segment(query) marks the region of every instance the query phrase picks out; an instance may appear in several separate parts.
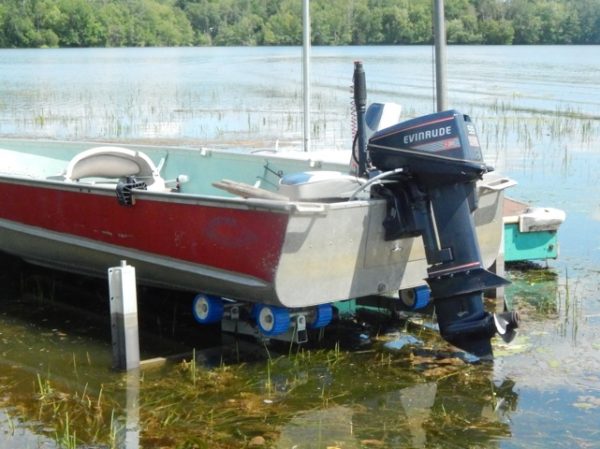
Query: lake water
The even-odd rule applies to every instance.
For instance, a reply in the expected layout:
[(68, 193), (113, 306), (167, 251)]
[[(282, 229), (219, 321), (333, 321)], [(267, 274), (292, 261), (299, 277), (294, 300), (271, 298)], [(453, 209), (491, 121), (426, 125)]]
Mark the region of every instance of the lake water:
[[(267, 356), (263, 347), (252, 361), (235, 363), (239, 354), (217, 355), (198, 352), (205, 365), (175, 364), (144, 372), (138, 379), (110, 372), (110, 343), (106, 319), (92, 319), (72, 305), (94, 303), (102, 317), (104, 297), (101, 286), (26, 266), (1, 273), (5, 287), (0, 304), (0, 448), (123, 447), (242, 448), (265, 440), (268, 447), (286, 448), (447, 447), (550, 448), (600, 448), (600, 186), (600, 47), (464, 47), (448, 48), (449, 105), (471, 116), (478, 129), (488, 163), (520, 182), (509, 194), (534, 205), (562, 208), (568, 216), (560, 231), (560, 258), (547, 270), (511, 271), (510, 299), (522, 310), (525, 319), (517, 341), (507, 347), (498, 344), (493, 366), (467, 364), (454, 357), (439, 358), (437, 336), (417, 331), (424, 346), (414, 351), (390, 351), (381, 340), (355, 350), (355, 343), (339, 347)], [(0, 137), (15, 137), (198, 145), (299, 146), (302, 138), (301, 48), (180, 48), (174, 49), (98, 49), (0, 50)], [(330, 47), (312, 49), (312, 140), (314, 148), (349, 148), (351, 137), (350, 87), (354, 59), (365, 63), (369, 100), (401, 103), (406, 119), (433, 111), (432, 50), (428, 47)], [(185, 300), (173, 298), (173, 311), (160, 317), (149, 310), (143, 321), (150, 333), (178, 339), (188, 326)], [(170, 352), (206, 347), (211, 334), (200, 331), (182, 343), (173, 343)], [(162, 352), (152, 339), (146, 346), (149, 356)]]

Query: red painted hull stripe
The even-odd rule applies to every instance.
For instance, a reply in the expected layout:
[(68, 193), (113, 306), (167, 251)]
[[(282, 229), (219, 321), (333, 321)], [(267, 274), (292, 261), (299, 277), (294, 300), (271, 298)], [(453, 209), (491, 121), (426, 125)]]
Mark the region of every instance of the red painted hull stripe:
[(161, 257), (167, 257), (210, 266), (259, 278), (268, 282), (273, 281), (285, 236), (288, 219), (286, 214), (273, 212), (156, 201), (149, 198), (139, 199), (133, 207), (125, 207), (118, 205), (116, 198), (108, 195), (6, 183), (0, 183), (0, 216), (4, 219), (49, 230), (145, 252)]

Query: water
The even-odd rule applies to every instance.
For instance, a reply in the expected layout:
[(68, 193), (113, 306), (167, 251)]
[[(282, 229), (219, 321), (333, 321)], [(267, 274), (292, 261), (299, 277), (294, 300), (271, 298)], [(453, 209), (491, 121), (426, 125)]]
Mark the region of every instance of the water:
[[(148, 305), (142, 316), (144, 358), (198, 348), (196, 364), (175, 362), (129, 377), (111, 372), (109, 325), (104, 284), (25, 266), (2, 273), (3, 287), (0, 304), (0, 448), (110, 447), (163, 447), (234, 448), (260, 444), (278, 448), (452, 447), (545, 448), (600, 447), (600, 329), (600, 221), (598, 173), (600, 169), (600, 47), (451, 47), (448, 52), (449, 104), (474, 118), (489, 164), (520, 182), (510, 195), (537, 205), (564, 208), (568, 218), (560, 231), (561, 257), (547, 270), (512, 270), (509, 296), (526, 318), (517, 340), (508, 346), (496, 343), (494, 365), (473, 364), (452, 353), (434, 333), (418, 328), (377, 339), (377, 327), (330, 331), (330, 345), (298, 352), (287, 347), (248, 347), (247, 342), (225, 342), (226, 351), (204, 350), (215, 345), (214, 330), (196, 330), (189, 316), (189, 300), (167, 293), (169, 306)], [(188, 48), (160, 49), (0, 50), (0, 136), (209, 145), (296, 146), (302, 141), (300, 48)], [(430, 47), (349, 47), (312, 49), (312, 135), (314, 147), (348, 148), (350, 141), (350, 89), (353, 60), (364, 61), (370, 100), (402, 103), (406, 118), (433, 110)], [(86, 313), (76, 306), (86, 303)]]

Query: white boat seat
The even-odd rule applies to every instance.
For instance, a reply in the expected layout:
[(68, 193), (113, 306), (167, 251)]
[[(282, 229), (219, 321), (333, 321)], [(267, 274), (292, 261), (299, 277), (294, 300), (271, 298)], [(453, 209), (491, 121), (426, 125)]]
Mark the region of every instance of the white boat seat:
[(103, 146), (89, 149), (80, 153), (69, 162), (65, 175), (65, 180), (75, 182), (85, 178), (122, 178), (134, 175), (138, 180), (146, 182), (148, 190), (161, 191), (165, 190), (165, 183), (153, 161), (144, 152), (120, 147)]
[(285, 175), (280, 180), (278, 193), (288, 197), (293, 201), (311, 201), (348, 199), (360, 186), (364, 184), (365, 180), (351, 175), (335, 171), (307, 171)]

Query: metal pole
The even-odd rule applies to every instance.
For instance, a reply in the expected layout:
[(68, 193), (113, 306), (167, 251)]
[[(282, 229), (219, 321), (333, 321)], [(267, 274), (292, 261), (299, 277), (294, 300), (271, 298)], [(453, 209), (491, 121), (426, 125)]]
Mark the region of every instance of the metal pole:
[(311, 147), (310, 136), (310, 82), (309, 78), (310, 70), (309, 64), (310, 60), (311, 30), (310, 23), (310, 15), (309, 0), (303, 0), (303, 100), (304, 130), (303, 136), (304, 144), (304, 151), (309, 152)]
[(444, 4), (444, 0), (434, 0), (434, 32), (435, 54), (436, 80), (436, 93), (437, 111), (439, 112), (447, 109), (447, 88), (446, 65), (446, 38)]
[(111, 322), (111, 328), (113, 351), (113, 368), (117, 370), (130, 370), (139, 368), (140, 364), (139, 335), (138, 328), (136, 283), (135, 268), (126, 264), (126, 261), (121, 261), (121, 267), (108, 268)]

